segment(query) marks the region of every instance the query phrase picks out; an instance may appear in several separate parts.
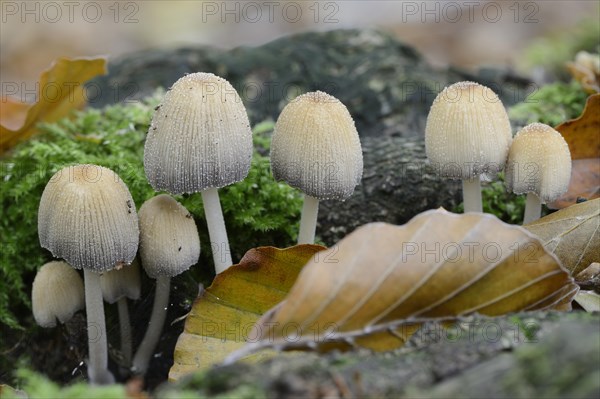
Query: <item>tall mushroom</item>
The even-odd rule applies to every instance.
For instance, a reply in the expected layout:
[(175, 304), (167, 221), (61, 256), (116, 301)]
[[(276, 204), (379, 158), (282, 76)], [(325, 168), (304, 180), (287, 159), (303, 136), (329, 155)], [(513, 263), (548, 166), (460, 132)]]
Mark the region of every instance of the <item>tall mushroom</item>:
[(229, 267), (232, 263), (227, 235), (217, 189), (242, 180), (246, 177), (249, 171), (253, 149), (250, 125), (245, 108), (238, 94), (228, 81), (209, 73), (193, 73), (180, 78), (166, 94), (161, 104), (156, 110), (151, 123), (145, 145), (144, 164), (146, 175), (152, 187), (157, 191), (164, 190), (172, 194), (201, 192), (211, 243), (216, 272), (220, 273)]
[(524, 224), (537, 220), (541, 214), (541, 204), (555, 200), (568, 190), (571, 174), (571, 158), (568, 145), (560, 133), (547, 125), (539, 123), (533, 123), (522, 128), (515, 137), (510, 149), (506, 171), (506, 184), (508, 189), (517, 194), (527, 194), (524, 220)]
[(353, 194), (355, 186), (359, 184), (362, 176), (363, 161), (360, 141), (354, 122), (347, 109), (338, 99), (324, 92), (318, 91), (300, 95), (284, 107), (276, 123), (271, 144), (271, 166), (273, 175), (276, 180), (283, 180), (291, 186), (299, 189), (305, 194), (298, 239), (298, 243), (314, 243), (319, 200), (329, 199), (344, 200)]
[(85, 303), (83, 282), (79, 274), (69, 265), (63, 261), (53, 261), (45, 264), (40, 268), (35, 277), (32, 286), (32, 309), (35, 321), (39, 325), (43, 327), (55, 327), (57, 318), (62, 323), (66, 323), (73, 315), (77, 311), (84, 308)]
[(152, 278), (156, 279), (156, 287), (153, 308), (148, 328), (144, 337), (133, 359), (133, 371), (140, 374), (144, 374), (148, 367), (151, 356), (161, 335), (169, 304), (170, 282), (171, 278), (187, 270), (198, 261), (200, 250), (200, 242), (195, 222), (192, 216), (185, 207), (168, 195), (163, 194), (152, 198), (144, 203), (139, 211), (140, 231), (140, 254), (143, 267), (147, 274)]
[(38, 232), (41, 246), (49, 250), (56, 257), (62, 258), (75, 268), (84, 269), (85, 293), (89, 350), (88, 376), (93, 384), (102, 384), (114, 382), (114, 378), (108, 369), (108, 359), (105, 320), (100, 280), (101, 273), (129, 264), (134, 258), (138, 247), (139, 233), (135, 204), (125, 184), (112, 170), (95, 165), (77, 165), (64, 168), (57, 172), (46, 185), (39, 204), (38, 221)]
[(123, 356), (123, 363), (127, 368), (131, 368), (132, 352), (132, 341), (131, 326), (127, 299), (135, 300), (139, 299), (141, 288), (140, 268), (138, 260), (134, 260), (131, 265), (109, 271), (103, 274), (100, 279), (101, 287), (104, 300), (111, 304), (117, 303), (119, 316), (120, 336), (121, 352)]
[(496, 174), (504, 167), (512, 139), (511, 126), (505, 109), (500, 99), (491, 89), (474, 82), (459, 82), (445, 88), (435, 99), (428, 115), (425, 132), (426, 153), (428, 158), (438, 169), (441, 176), (453, 179), (461, 179), (463, 184), (464, 211), (482, 212), (482, 206), (480, 182), (480, 174)]

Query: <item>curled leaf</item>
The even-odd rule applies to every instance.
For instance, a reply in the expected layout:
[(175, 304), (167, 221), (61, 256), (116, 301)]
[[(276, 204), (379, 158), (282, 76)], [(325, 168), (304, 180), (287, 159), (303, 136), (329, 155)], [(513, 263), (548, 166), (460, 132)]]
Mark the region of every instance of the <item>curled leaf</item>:
[(249, 250), (238, 264), (217, 275), (211, 286), (204, 291), (196, 300), (186, 321), (184, 331), (179, 337), (175, 348), (174, 363), (169, 373), (169, 379), (173, 381), (190, 372), (208, 367), (222, 361), (230, 352), (243, 346), (247, 340), (254, 324), (262, 314), (280, 302), (287, 294), (294, 283), (300, 271), (310, 258), (325, 247), (317, 245), (299, 245), (285, 249), (279, 249), (272, 247), (261, 247)]
[(98, 75), (106, 74), (106, 60), (102, 58), (80, 58), (74, 59), (60, 58), (41, 74), (38, 86), (36, 102), (31, 104), (9, 97), (3, 97), (0, 109), (0, 153), (11, 147), (19, 141), (28, 138), (35, 130), (35, 125), (39, 122), (53, 122), (66, 116), (74, 109), (82, 107), (87, 101), (85, 89), (83, 83)]
[(313, 258), (303, 269), (289, 294), (281, 305), (266, 314), (257, 322), (251, 335), (260, 338), (228, 357), (227, 363), (264, 348), (289, 349), (313, 349), (324, 351), (334, 348), (346, 349), (360, 347), (381, 351), (400, 347), (421, 322), (430, 321), (447, 321), (475, 313), (491, 316), (526, 310), (543, 309), (570, 309), (571, 299), (579, 289), (567, 271), (561, 267), (555, 256), (545, 250), (541, 242), (521, 227), (506, 224), (491, 215), (474, 213), (458, 215), (442, 211), (429, 211), (419, 215), (403, 226), (376, 223), (365, 225), (343, 239), (335, 246), (318, 254), (319, 258), (328, 257), (333, 263), (324, 264)]
[(560, 259), (564, 267), (576, 275), (594, 262), (600, 262), (600, 198), (571, 206), (546, 216), (531, 223), (523, 226), (541, 239), (545, 247)]

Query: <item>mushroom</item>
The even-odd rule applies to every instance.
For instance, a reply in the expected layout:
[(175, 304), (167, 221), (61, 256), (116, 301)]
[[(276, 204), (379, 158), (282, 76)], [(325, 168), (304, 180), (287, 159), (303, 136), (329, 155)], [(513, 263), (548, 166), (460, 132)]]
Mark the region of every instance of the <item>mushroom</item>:
[(88, 375), (92, 384), (104, 384), (113, 382), (114, 378), (108, 369), (108, 359), (105, 320), (100, 281), (100, 274), (128, 264), (134, 259), (138, 247), (139, 233), (135, 204), (125, 184), (112, 170), (95, 165), (77, 165), (64, 168), (57, 172), (46, 185), (40, 201), (38, 215), (38, 233), (41, 246), (49, 250), (56, 257), (62, 258), (76, 269), (84, 269), (85, 290), (89, 351)]
[(56, 326), (56, 318), (61, 323), (65, 323), (72, 318), (73, 314), (79, 310), (83, 309), (85, 304), (83, 282), (79, 274), (69, 265), (63, 261), (53, 261), (43, 265), (37, 273), (34, 279), (32, 287), (32, 307), (34, 318), (37, 324), (46, 328)]
[(474, 82), (459, 82), (445, 88), (438, 95), (432, 105), (426, 122), (425, 137), (426, 153), (428, 158), (437, 168), (441, 176), (449, 178), (462, 180), (464, 207), (465, 212), (482, 212), (482, 206), (480, 182), (480, 174), (494, 174), (502, 170), (505, 164), (512, 138), (511, 127), (506, 111), (500, 99), (491, 89)]
[(353, 120), (346, 107), (336, 98), (324, 92), (317, 91), (300, 95), (284, 107), (276, 123), (273, 134), (270, 155), (272, 172), (275, 179), (285, 181), (291, 186), (300, 190), (305, 194), (298, 239), (298, 244), (314, 242), (319, 201), (327, 199), (345, 200), (353, 193), (355, 186), (359, 184), (362, 176), (363, 161), (360, 140)]
[(515, 137), (509, 152), (506, 174), (506, 184), (508, 189), (517, 194), (527, 194), (524, 220), (524, 224), (537, 220), (541, 214), (541, 204), (554, 201), (567, 191), (569, 185), (571, 173), (571, 157), (568, 145), (560, 133), (547, 125), (539, 123), (532, 123), (521, 129)]
[(232, 265), (227, 235), (217, 189), (242, 180), (246, 177), (249, 171), (253, 149), (250, 125), (245, 108), (238, 94), (228, 81), (209, 73), (193, 73), (180, 78), (166, 94), (161, 105), (157, 108), (152, 120), (145, 145), (144, 164), (146, 175), (152, 187), (157, 191), (164, 190), (172, 194), (201, 192), (211, 243), (216, 273), (220, 273)]
[(140, 232), (140, 253), (142, 264), (147, 274), (152, 278), (156, 279), (156, 287), (153, 307), (148, 329), (133, 359), (133, 371), (140, 374), (144, 374), (148, 367), (150, 358), (159, 340), (166, 316), (169, 303), (170, 282), (171, 278), (185, 271), (198, 262), (200, 251), (200, 242), (195, 222), (192, 216), (185, 207), (168, 195), (161, 194), (145, 202), (139, 210)]
[(139, 262), (135, 259), (131, 265), (122, 267), (121, 269), (114, 269), (103, 274), (100, 279), (102, 293), (105, 301), (111, 304), (117, 303), (119, 316), (121, 352), (123, 356), (124, 363), (128, 368), (131, 367), (132, 349), (132, 341), (131, 326), (128, 307), (127, 298), (134, 300), (140, 299), (141, 283)]

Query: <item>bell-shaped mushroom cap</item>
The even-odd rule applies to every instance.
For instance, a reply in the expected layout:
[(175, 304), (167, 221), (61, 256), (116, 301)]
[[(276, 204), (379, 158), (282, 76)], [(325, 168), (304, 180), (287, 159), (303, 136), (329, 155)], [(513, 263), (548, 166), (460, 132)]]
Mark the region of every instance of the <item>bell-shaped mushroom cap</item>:
[(560, 197), (568, 188), (571, 175), (571, 158), (568, 145), (560, 133), (547, 125), (539, 123), (534, 123), (524, 127), (517, 133), (510, 149), (506, 171), (506, 184), (509, 190), (517, 194), (534, 193), (539, 197), (542, 203), (551, 202)]
[(195, 222), (192, 216), (185, 207), (168, 195), (162, 194), (147, 200), (139, 210), (140, 226), (140, 252), (142, 264), (147, 274), (154, 279), (160, 276), (173, 277), (187, 270), (198, 261), (200, 250), (200, 242)]
[(193, 73), (180, 78), (166, 94), (161, 104), (156, 110), (151, 123), (145, 144), (144, 165), (146, 175), (152, 187), (157, 191), (165, 190), (173, 194), (198, 192), (210, 188), (220, 188), (242, 180), (248, 175), (253, 149), (251, 128), (245, 108), (238, 94), (228, 81), (209, 73)]
[(336, 98), (326, 93), (318, 91), (300, 95), (284, 107), (276, 123), (271, 144), (271, 166), (274, 178), (283, 181), (307, 194), (320, 200), (331, 199), (343, 200), (349, 197), (360, 182), (362, 176), (363, 162), (361, 144), (354, 122), (346, 107)]
[(130, 265), (126, 265), (118, 269), (114, 269), (102, 274), (100, 278), (100, 284), (104, 300), (109, 303), (114, 303), (125, 297), (136, 301), (140, 297), (141, 285), (140, 268), (139, 263), (136, 258)]
[(137, 251), (139, 236), (138, 223), (135, 205), (128, 189), (119, 176), (109, 169), (95, 165), (77, 165), (64, 168), (56, 173), (47, 184), (41, 198), (38, 215), (38, 232), (41, 246), (49, 250), (56, 257), (65, 259), (69, 264), (78, 269), (84, 268), (99, 273), (110, 270), (118, 266), (131, 263)]
[(75, 269), (63, 261), (54, 261), (45, 264), (39, 270), (34, 279), (32, 289), (32, 307), (34, 318), (39, 326), (46, 327), (55, 327), (57, 318), (62, 324), (70, 319), (75, 312), (84, 308), (85, 302), (83, 281)]
[(505, 109), (500, 99), (491, 89), (473, 82), (459, 82), (445, 88), (435, 99), (428, 115), (425, 132), (426, 153), (429, 160), (439, 171), (441, 176), (456, 179), (471, 179), (484, 173), (496, 173), (504, 167), (512, 138), (511, 126)]

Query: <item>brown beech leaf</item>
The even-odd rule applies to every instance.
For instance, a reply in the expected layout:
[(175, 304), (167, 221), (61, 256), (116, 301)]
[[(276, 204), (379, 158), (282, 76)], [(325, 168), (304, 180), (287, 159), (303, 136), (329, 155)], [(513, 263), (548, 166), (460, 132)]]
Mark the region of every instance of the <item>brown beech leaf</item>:
[[(174, 364), (169, 373), (169, 379), (173, 381), (190, 372), (206, 368), (223, 360), (230, 352), (243, 346), (248, 339), (254, 323), (268, 310), (281, 302), (290, 290), (303, 266), (318, 252), (326, 248), (318, 245), (299, 245), (284, 249), (279, 249), (272, 247), (261, 247), (249, 250), (238, 264), (217, 275), (211, 286), (201, 293), (195, 302), (185, 324), (184, 331), (179, 337), (174, 351)], [(327, 262), (327, 258), (321, 258), (322, 262)]]
[(310, 349), (325, 351), (333, 348), (348, 349), (361, 347), (380, 351), (394, 349), (402, 345), (420, 323), (427, 321), (448, 321), (474, 313), (493, 316), (519, 311), (542, 309), (568, 310), (578, 287), (553, 254), (546, 251), (538, 239), (522, 227), (505, 224), (490, 214), (470, 213), (460, 215), (437, 210), (422, 213), (403, 226), (375, 223), (364, 225), (346, 237), (333, 247), (318, 254), (335, 262), (325, 264), (311, 259), (301, 272), (295, 284), (282, 304), (267, 313), (258, 321), (250, 335), (260, 338), (229, 356), (225, 364), (262, 349)]
[(528, 230), (539, 237), (547, 249), (555, 254), (561, 261), (564, 267), (576, 275), (594, 262), (600, 262), (600, 198), (571, 206), (553, 213), (524, 226)]
[(555, 128), (566, 139), (573, 160), (571, 181), (567, 192), (554, 202), (548, 204), (549, 209), (561, 209), (574, 204), (579, 196), (590, 200), (600, 197), (600, 94), (595, 94), (588, 97), (584, 111), (578, 118), (564, 122)]
[(38, 86), (37, 101), (31, 104), (8, 97), (3, 97), (0, 109), (0, 153), (11, 147), (19, 141), (27, 138), (35, 132), (35, 125), (39, 122), (53, 122), (66, 116), (74, 109), (81, 108), (86, 102), (85, 90), (83, 84), (94, 76), (106, 74), (106, 60), (102, 58), (80, 58), (74, 59), (60, 58), (41, 74)]

